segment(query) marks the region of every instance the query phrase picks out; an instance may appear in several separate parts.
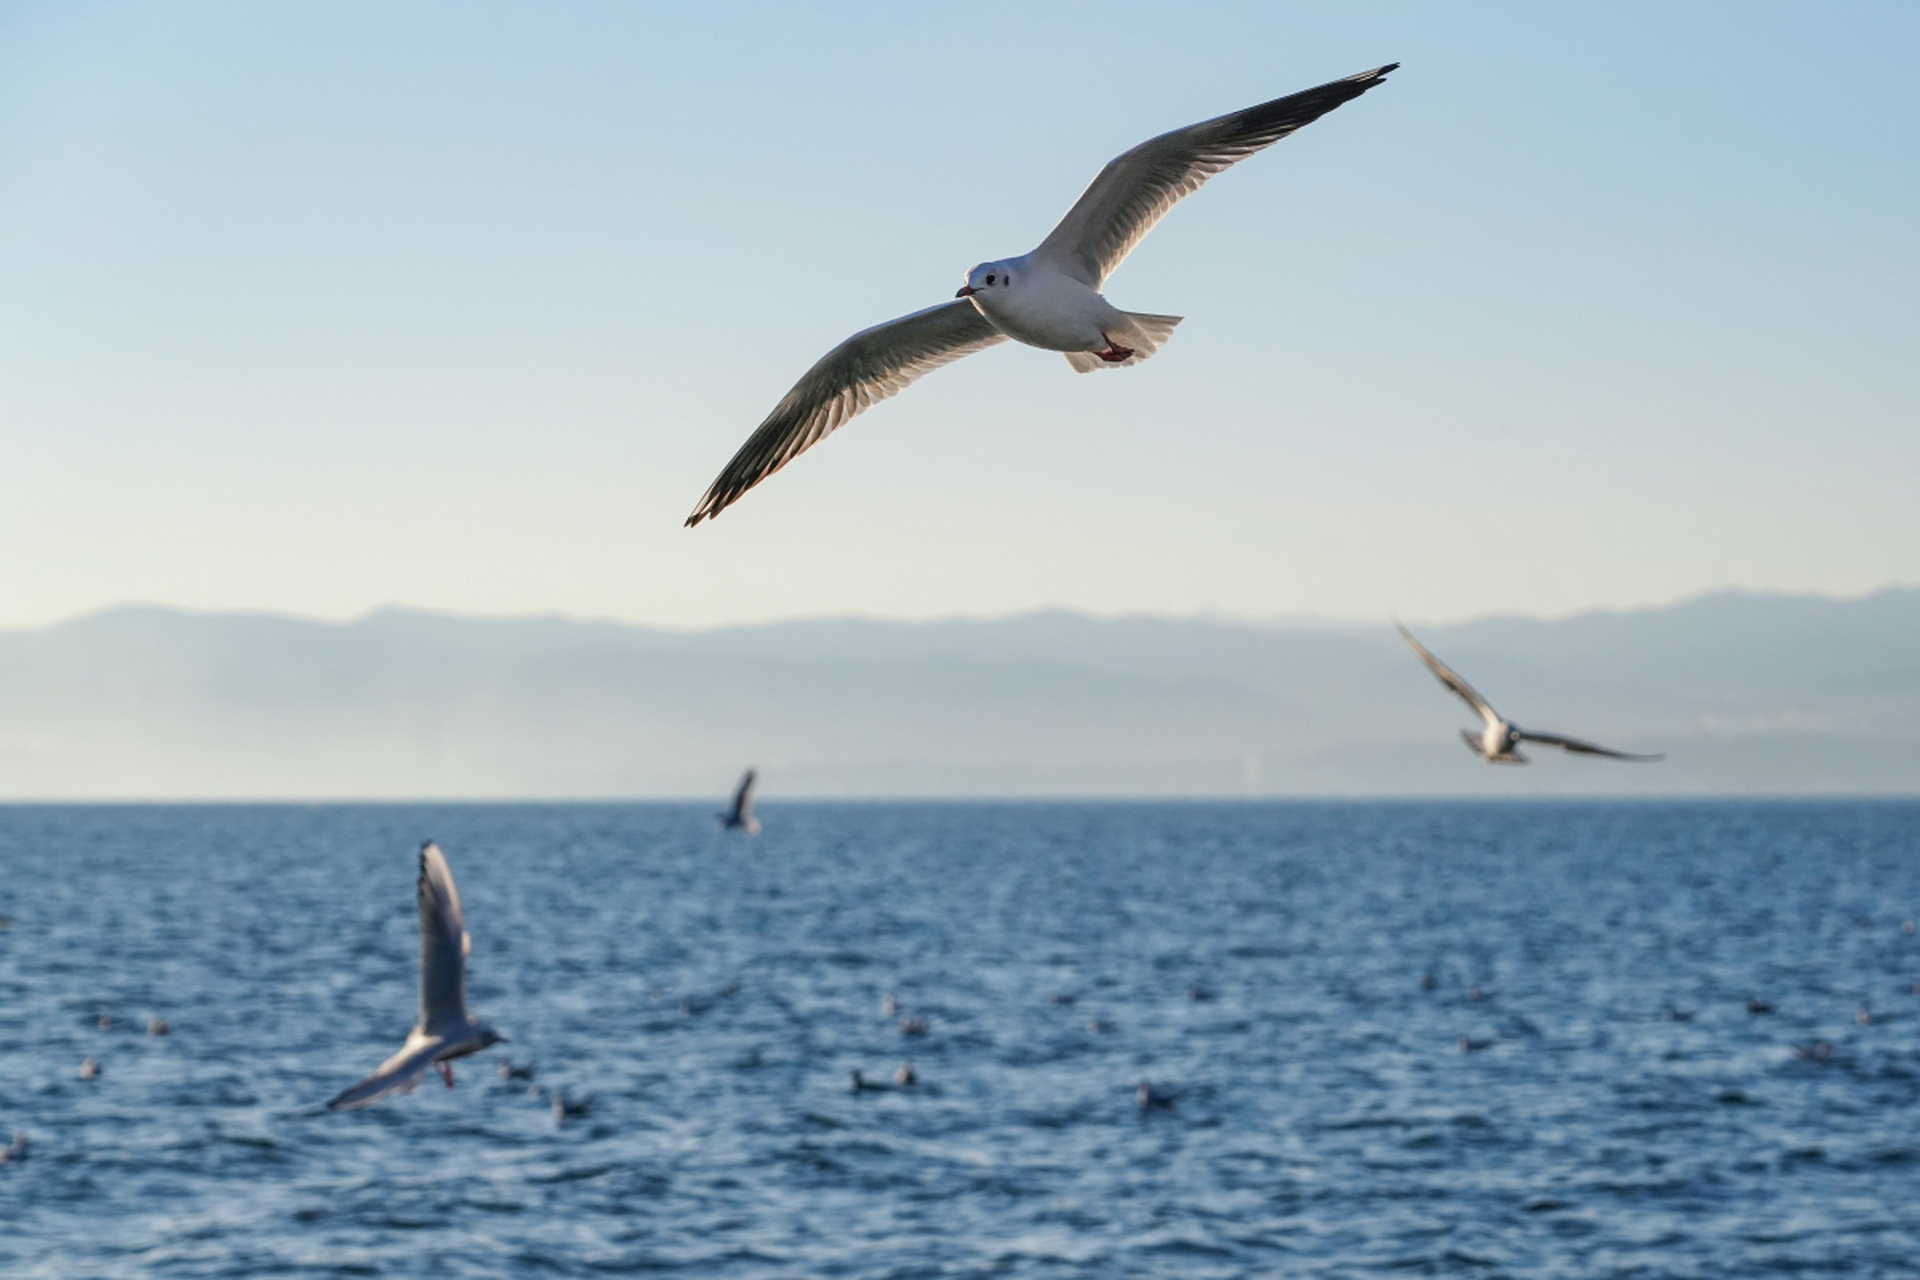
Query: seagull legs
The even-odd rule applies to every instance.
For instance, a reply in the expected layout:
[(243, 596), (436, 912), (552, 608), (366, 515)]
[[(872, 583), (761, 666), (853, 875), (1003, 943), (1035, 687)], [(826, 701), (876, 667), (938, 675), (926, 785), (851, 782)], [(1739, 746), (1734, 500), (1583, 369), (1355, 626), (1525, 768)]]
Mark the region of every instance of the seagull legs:
[(455, 1085), (451, 1061), (441, 1061), (434, 1064), (448, 1089), (453, 1089)]
[(1132, 357), (1135, 353), (1133, 349), (1119, 346), (1109, 337), (1103, 334), (1108, 344), (1107, 349), (1095, 353), (1100, 359), (1109, 363), (1120, 363)]

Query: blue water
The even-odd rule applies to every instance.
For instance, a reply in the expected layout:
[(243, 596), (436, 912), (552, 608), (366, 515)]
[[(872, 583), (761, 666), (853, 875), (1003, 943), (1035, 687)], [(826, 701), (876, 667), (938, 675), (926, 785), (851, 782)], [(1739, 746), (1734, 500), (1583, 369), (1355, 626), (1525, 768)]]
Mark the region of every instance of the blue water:
[[(720, 835), (699, 806), (15, 807), (1, 809), (0, 1140), (23, 1130), (29, 1154), (0, 1166), (0, 1273), (10, 1277), (573, 1276), (666, 1271), (706, 1276), (1908, 1276), (1920, 1254), (1920, 940), (1901, 925), (1920, 912), (1920, 805), (1638, 804), (774, 805), (758, 840)], [(414, 1016), (414, 849), (429, 836), (448, 851), (473, 934), (471, 1003), (513, 1042), (459, 1063), (453, 1092), (437, 1082), (359, 1113), (321, 1106), (395, 1049)], [(854, 1094), (849, 1070), (885, 1081), (904, 1057), (920, 1076), (914, 1088)], [(500, 1057), (534, 1065), (540, 1097), (496, 1074)], [(551, 1092), (592, 1099), (588, 1116), (556, 1122)], [(1170, 1109), (1135, 1105), (1141, 1078), (1176, 1095)]]

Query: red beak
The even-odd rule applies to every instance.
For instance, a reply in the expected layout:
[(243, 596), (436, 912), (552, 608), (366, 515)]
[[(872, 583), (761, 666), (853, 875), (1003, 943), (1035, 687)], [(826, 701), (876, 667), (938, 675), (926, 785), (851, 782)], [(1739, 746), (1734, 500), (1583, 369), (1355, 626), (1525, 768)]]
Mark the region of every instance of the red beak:
[(964, 285), (953, 295), (957, 298), (968, 297), (973, 295), (978, 291), (969, 285)]

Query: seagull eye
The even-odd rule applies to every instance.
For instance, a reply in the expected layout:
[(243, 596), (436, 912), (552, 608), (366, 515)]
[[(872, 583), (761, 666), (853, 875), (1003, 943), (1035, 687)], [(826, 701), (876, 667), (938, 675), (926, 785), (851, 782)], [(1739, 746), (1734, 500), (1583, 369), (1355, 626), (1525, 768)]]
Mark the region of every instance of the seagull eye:
[(992, 286), (995, 282), (995, 277), (993, 274), (989, 274), (986, 278), (986, 284)]

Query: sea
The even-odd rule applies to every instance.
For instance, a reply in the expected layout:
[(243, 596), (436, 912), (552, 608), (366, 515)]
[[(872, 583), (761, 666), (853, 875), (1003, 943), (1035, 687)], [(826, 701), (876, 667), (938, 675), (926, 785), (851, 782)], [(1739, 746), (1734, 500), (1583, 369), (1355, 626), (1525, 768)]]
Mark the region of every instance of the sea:
[[(0, 1144), (21, 1136), (0, 1171), (0, 1275), (7, 1277), (1060, 1277), (1914, 1277), (1920, 1264), (1920, 804), (1779, 802), (765, 803), (759, 837), (717, 831), (710, 806), (667, 804), (0, 806)], [(470, 1006), (510, 1038), (406, 1095), (348, 1113), (324, 1105), (397, 1049), (416, 1013), (416, 850), (437, 840), (456, 875), (471, 937)]]

